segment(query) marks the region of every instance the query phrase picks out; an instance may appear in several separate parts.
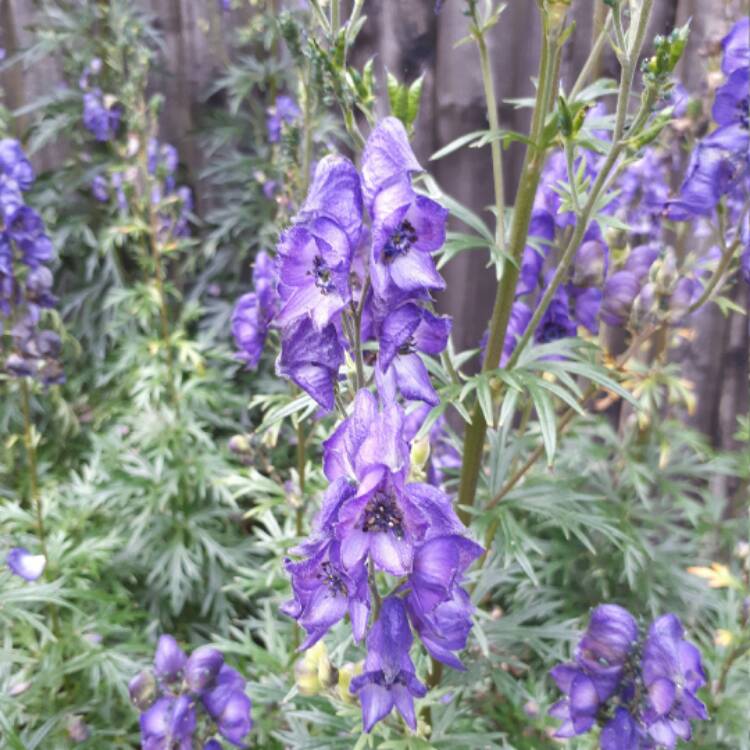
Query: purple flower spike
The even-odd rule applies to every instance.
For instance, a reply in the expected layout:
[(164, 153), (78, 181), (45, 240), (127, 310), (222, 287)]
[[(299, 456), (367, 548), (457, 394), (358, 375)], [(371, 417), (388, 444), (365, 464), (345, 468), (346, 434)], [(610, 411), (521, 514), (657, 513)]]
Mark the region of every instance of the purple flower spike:
[(29, 582), (39, 579), (43, 574), (46, 564), (46, 558), (42, 555), (33, 555), (26, 549), (21, 547), (17, 547), (10, 550), (6, 558), (6, 562), (11, 572)]
[(173, 636), (165, 634), (161, 636), (158, 641), (154, 659), (154, 666), (157, 676), (169, 682), (175, 681), (180, 678), (187, 659), (186, 655), (179, 646)]
[(359, 694), (362, 706), (364, 731), (369, 733), (377, 722), (386, 717), (395, 706), (411, 729), (416, 729), (416, 718), (413, 701), (414, 697), (423, 697), (427, 692), (425, 687), (418, 679), (409, 653), (413, 640), (404, 606), (400, 598), (388, 597), (383, 602), (379, 618), (373, 626), (367, 639), (367, 655), (363, 673), (352, 680), (349, 690), (354, 694)]
[(185, 682), (190, 690), (197, 693), (202, 691), (212, 685), (224, 662), (223, 655), (213, 647), (207, 646), (201, 646), (195, 650), (187, 660), (184, 669), (184, 676)]
[(315, 330), (313, 322), (310, 318), (302, 318), (284, 333), (281, 350), (276, 367), (279, 374), (290, 379), (329, 412), (334, 406), (334, 385), (338, 376), (338, 371), (344, 360), (344, 354), (335, 325), (330, 324), (319, 332)]
[(421, 352), (435, 356), (445, 349), (451, 329), (451, 319), (446, 316), (436, 316), (412, 303), (407, 303), (387, 315), (380, 328), (380, 349), (376, 374), (379, 392), (386, 402), (394, 399), (398, 390), (408, 400), (420, 400), (435, 407), (439, 402), (439, 398), (432, 384), (425, 365), (417, 352)]

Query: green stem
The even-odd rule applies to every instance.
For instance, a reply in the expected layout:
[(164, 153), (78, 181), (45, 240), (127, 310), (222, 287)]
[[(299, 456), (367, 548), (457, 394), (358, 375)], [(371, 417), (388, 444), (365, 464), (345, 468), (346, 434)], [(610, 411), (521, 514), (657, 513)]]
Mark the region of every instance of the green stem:
[(296, 453), (297, 463), (298, 483), (300, 495), (299, 500), (299, 504), (296, 510), (295, 521), (296, 533), (298, 537), (302, 537), (304, 532), (304, 500), (306, 480), (306, 437), (303, 425), (301, 420), (297, 420), (296, 428), (297, 444)]
[[(40, 546), (40, 550), (45, 560), (44, 576), (48, 581), (52, 580), (48, 553), (46, 532), (44, 523), (42, 503), (39, 489), (37, 456), (33, 433), (33, 426), (31, 414), (29, 385), (26, 378), (21, 378), (21, 403), (24, 426), (24, 444), (28, 463), (30, 504), (34, 509), (36, 532)], [(49, 609), (53, 632), (59, 636), (60, 630), (57, 608), (51, 603)]]
[(488, 118), (492, 139), (490, 144), (492, 164), (496, 219), (495, 241), (498, 254), (502, 256), (505, 250), (505, 203), (502, 155), (502, 145), (499, 135), (498, 107), (496, 97), (491, 62), (486, 42), (484, 30), (476, 17), (476, 6), (471, 5), (474, 15), (474, 37), (479, 53)]
[[(502, 275), (498, 284), (489, 329), (487, 348), (483, 364), (483, 371), (488, 371), (495, 368), (500, 358), (513, 302), (534, 201), (544, 161), (544, 149), (541, 145), (549, 87), (548, 80), (554, 68), (551, 51), (551, 38), (545, 23), (543, 30), (536, 101), (531, 126), (531, 144), (527, 145), (509, 237), (508, 251), (513, 261), (504, 263)], [(478, 402), (473, 409), (470, 423), (465, 430), (462, 467), (458, 493), (459, 515), (465, 523), (469, 518), (468, 509), (474, 504), (487, 425)]]

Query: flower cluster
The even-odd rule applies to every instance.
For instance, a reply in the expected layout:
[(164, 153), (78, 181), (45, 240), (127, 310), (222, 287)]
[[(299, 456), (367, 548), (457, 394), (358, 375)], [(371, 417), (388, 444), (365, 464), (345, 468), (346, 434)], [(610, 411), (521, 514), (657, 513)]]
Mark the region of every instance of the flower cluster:
[(162, 635), (158, 641), (152, 670), (143, 671), (134, 677), (129, 684), (129, 691), (132, 702), (141, 713), (140, 724), (143, 750), (160, 750), (168, 748), (188, 749), (198, 747), (204, 750), (220, 750), (222, 746), (217, 734), (235, 747), (245, 748), (244, 740), (251, 728), (251, 702), (245, 693), (245, 681), (237, 671), (225, 664), (222, 654), (210, 646), (198, 647), (188, 658), (171, 635)]
[(188, 186), (177, 186), (176, 179), (179, 157), (177, 150), (172, 144), (160, 142), (153, 137), (147, 144), (147, 170), (152, 179), (150, 200), (152, 205), (158, 211), (158, 234), (162, 241), (172, 238), (186, 237), (190, 235), (189, 216), (193, 208), (192, 192)]
[(122, 116), (122, 108), (118, 102), (116, 97), (110, 94), (103, 94), (101, 88), (92, 84), (89, 79), (98, 77), (102, 70), (102, 60), (94, 57), (86, 67), (79, 80), (79, 86), (83, 93), (83, 124), (94, 136), (97, 141), (104, 142), (111, 140), (116, 134), (119, 128)]
[[(364, 673), (352, 681), (351, 690), (361, 696), (364, 728), (367, 732), (396, 706), (410, 726), (415, 727), (413, 697), (423, 696), (426, 690), (416, 677), (409, 653), (414, 628), (428, 652), (436, 659), (459, 670), (463, 668), (455, 652), (464, 648), (471, 626), (472, 605), (461, 583), (468, 567), (482, 552), (481, 547), (468, 539), (447, 495), (432, 485), (409, 481), (409, 447), (405, 437), (405, 414), (400, 405), (392, 402), (381, 409), (369, 390), (358, 391), (351, 416), (344, 420), (324, 445), (324, 471), (330, 483), (311, 538), (293, 552), (303, 556), (301, 561), (287, 563), (295, 598), (284, 606), (285, 613), (295, 618), (308, 634), (302, 648), (311, 647), (348, 613), (356, 642), (367, 636), (367, 654)], [(369, 567), (404, 581), (384, 602), (368, 633), (368, 622), (374, 605), (368, 573)]]
[(655, 750), (659, 748), (675, 749), (678, 739), (689, 740), (692, 734), (691, 720), (709, 718), (704, 705), (695, 694), (706, 682), (699, 650), (684, 638), (683, 626), (675, 615), (667, 614), (655, 620), (643, 637), (636, 621), (628, 611), (618, 605), (606, 604), (594, 609), (587, 629), (576, 650), (573, 662), (556, 666), (550, 673), (560, 689), (567, 696), (551, 707), (550, 714), (563, 722), (555, 736), (565, 738), (587, 733), (597, 724), (601, 724), (600, 750)]
[(59, 336), (51, 330), (41, 330), (39, 326), (42, 310), (52, 308), (57, 301), (52, 292), (53, 275), (47, 265), (53, 258), (53, 247), (40, 215), (25, 203), (23, 193), (31, 187), (35, 177), (33, 169), (17, 140), (3, 138), (0, 142), (0, 334), (10, 335), (10, 348), (4, 359), (5, 370), (14, 377), (32, 377), (47, 385), (64, 383), (64, 375), (59, 359), (61, 344)]

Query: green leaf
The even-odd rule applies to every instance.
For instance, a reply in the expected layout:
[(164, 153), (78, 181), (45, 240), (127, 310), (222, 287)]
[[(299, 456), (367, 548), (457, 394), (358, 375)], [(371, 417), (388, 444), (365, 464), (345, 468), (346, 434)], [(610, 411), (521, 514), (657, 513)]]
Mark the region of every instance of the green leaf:
[(556, 416), (553, 402), (548, 392), (541, 388), (537, 381), (528, 381), (527, 387), (531, 396), (538, 417), (548, 463), (552, 463), (556, 447), (556, 437), (557, 433)]
[(430, 161), (435, 161), (441, 159), (478, 139), (480, 137), (488, 133), (488, 130), (476, 130), (458, 137), (437, 151), (430, 157)]

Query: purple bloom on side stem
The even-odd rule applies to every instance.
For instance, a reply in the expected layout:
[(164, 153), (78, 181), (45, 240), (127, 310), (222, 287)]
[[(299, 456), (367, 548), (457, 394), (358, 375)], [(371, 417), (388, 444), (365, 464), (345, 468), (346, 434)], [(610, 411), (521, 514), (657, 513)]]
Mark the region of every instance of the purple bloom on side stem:
[(292, 123), (300, 115), (300, 111), (294, 99), (286, 95), (281, 95), (276, 98), (274, 105), (268, 109), (267, 119), (266, 122), (269, 142), (276, 143), (281, 140), (281, 134), (282, 124), (287, 123)]
[(114, 137), (119, 127), (122, 111), (118, 104), (106, 104), (107, 97), (103, 97), (101, 90), (97, 88), (84, 94), (83, 101), (83, 124), (94, 136), (97, 141), (104, 142)]
[(388, 597), (383, 600), (379, 618), (372, 628), (367, 639), (367, 654), (363, 673), (352, 680), (350, 690), (354, 694), (359, 694), (362, 707), (364, 731), (369, 733), (377, 722), (386, 717), (395, 706), (411, 729), (416, 729), (416, 718), (413, 701), (414, 697), (423, 697), (427, 692), (425, 687), (416, 677), (414, 665), (409, 654), (413, 640), (404, 606), (400, 598)]
[(643, 680), (648, 693), (649, 707), (644, 716), (649, 734), (654, 741), (672, 750), (676, 745), (678, 739), (689, 740), (692, 734), (690, 721), (694, 719), (706, 720), (708, 716), (705, 705), (694, 695), (706, 682), (699, 650), (691, 643), (684, 639), (684, 631), (678, 618), (672, 614), (667, 614), (656, 620), (650, 627), (643, 651)]
[(336, 327), (332, 323), (319, 331), (315, 329), (313, 322), (310, 318), (301, 318), (283, 333), (281, 350), (276, 366), (278, 374), (291, 380), (329, 412), (334, 406), (334, 388), (338, 375), (338, 371), (344, 360), (344, 353)]
[(451, 327), (451, 319), (446, 316), (436, 316), (412, 303), (407, 303), (388, 314), (380, 327), (379, 334), (380, 348), (376, 373), (379, 392), (385, 401), (393, 400), (398, 390), (406, 399), (423, 401), (433, 406), (439, 404), (439, 398), (432, 384), (426, 367), (418, 352), (436, 356), (446, 348)]
[(39, 579), (43, 574), (46, 564), (46, 558), (42, 555), (33, 555), (25, 548), (21, 547), (17, 547), (9, 550), (6, 560), (7, 565), (10, 571), (15, 575), (20, 577), (29, 582)]

